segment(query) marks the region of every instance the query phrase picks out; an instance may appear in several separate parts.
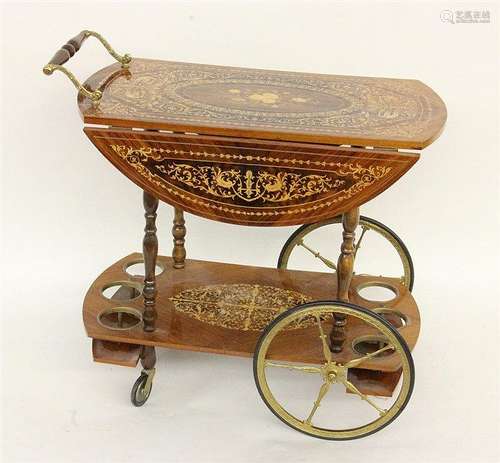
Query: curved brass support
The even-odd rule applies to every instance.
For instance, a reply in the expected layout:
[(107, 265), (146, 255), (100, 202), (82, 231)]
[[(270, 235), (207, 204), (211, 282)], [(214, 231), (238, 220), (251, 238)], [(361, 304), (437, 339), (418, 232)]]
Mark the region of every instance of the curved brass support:
[(85, 88), (78, 80), (73, 73), (61, 65), (53, 64), (48, 64), (43, 68), (43, 72), (47, 75), (51, 75), (55, 70), (59, 71), (63, 73), (67, 76), (77, 89), (87, 97), (95, 101), (100, 100), (102, 96), (102, 92), (100, 90), (90, 91)]
[(86, 38), (92, 36), (98, 39), (110, 54), (118, 62), (119, 62), (124, 69), (128, 68), (132, 58), (129, 54), (120, 55), (112, 48), (107, 40), (102, 36), (98, 33), (93, 31), (85, 30), (84, 33)]
[(98, 33), (93, 31), (84, 30), (77, 36), (66, 43), (56, 54), (46, 66), (44, 66), (43, 71), (46, 75), (51, 75), (56, 70), (65, 74), (79, 91), (89, 98), (96, 102), (100, 100), (102, 96), (101, 90), (90, 91), (84, 87), (78, 80), (73, 73), (62, 65), (67, 61), (78, 51), (82, 44), (88, 37), (92, 36), (98, 39), (114, 59), (121, 64), (122, 69), (128, 68), (132, 58), (129, 54), (119, 55), (110, 45), (108, 41)]

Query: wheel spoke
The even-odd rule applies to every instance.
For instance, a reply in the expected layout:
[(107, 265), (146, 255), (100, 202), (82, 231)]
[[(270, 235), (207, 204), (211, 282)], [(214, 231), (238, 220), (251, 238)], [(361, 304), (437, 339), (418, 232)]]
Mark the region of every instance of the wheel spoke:
[(319, 407), (322, 400), (328, 391), (330, 387), (331, 383), (327, 381), (323, 383), (321, 387), (312, 409), (308, 416), (304, 421), (304, 424), (311, 425), (311, 423), (312, 419), (318, 408)]
[(377, 350), (362, 357), (354, 359), (344, 364), (344, 367), (348, 368), (352, 368), (357, 366), (363, 362), (380, 354), (390, 349), (394, 349), (393, 345), (388, 344), (382, 348)]
[(330, 260), (322, 256), (319, 252), (312, 249), (308, 246), (305, 244), (303, 240), (300, 240), (297, 244), (297, 246), (301, 246), (303, 247), (312, 254), (314, 255), (314, 257), (319, 259), (328, 267), (334, 270), (338, 269), (337, 268), (335, 264)]
[(322, 372), (321, 368), (312, 366), (302, 365), (296, 365), (283, 363), (279, 363), (273, 362), (266, 360), (265, 365), (267, 368), (268, 366), (282, 368), (299, 371), (307, 373), (312, 373), (319, 374)]
[(322, 344), (324, 356), (327, 363), (331, 363), (332, 361), (332, 357), (331, 353), (330, 348), (326, 340), (326, 336), (324, 333), (320, 317), (319, 315), (316, 315), (317, 320), (320, 334), (320, 337)]
[(354, 254), (354, 258), (356, 257), (358, 250), (361, 246), (361, 243), (366, 232), (367, 230), (368, 232), (369, 228), (365, 226), (362, 226), (362, 232), (356, 244), (355, 245)]
[(368, 403), (379, 412), (380, 416), (384, 416), (387, 412), (388, 411), (381, 408), (376, 404), (367, 396), (358, 390), (351, 382), (346, 379), (341, 381), (348, 389), (359, 396), (360, 398)]

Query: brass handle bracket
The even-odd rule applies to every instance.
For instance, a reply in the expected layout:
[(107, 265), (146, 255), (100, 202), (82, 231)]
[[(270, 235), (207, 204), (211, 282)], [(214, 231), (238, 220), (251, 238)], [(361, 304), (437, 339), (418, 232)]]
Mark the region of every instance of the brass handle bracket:
[(85, 30), (73, 38), (69, 40), (54, 56), (48, 64), (44, 66), (43, 71), (45, 75), (52, 75), (54, 71), (59, 71), (65, 74), (79, 91), (94, 102), (98, 102), (102, 97), (102, 92), (99, 90), (91, 91), (85, 88), (78, 80), (73, 73), (63, 66), (80, 48), (83, 43), (88, 37), (92, 36), (98, 39), (113, 58), (120, 63), (123, 69), (127, 69), (132, 58), (129, 54), (120, 55), (113, 49), (107, 40), (98, 33), (93, 31)]
[(55, 64), (48, 64), (43, 68), (43, 72), (47, 75), (51, 75), (56, 70), (61, 72), (65, 74), (79, 91), (87, 97), (96, 102), (100, 100), (102, 96), (102, 92), (100, 90), (90, 91), (85, 88), (78, 80), (73, 73), (63, 66)]

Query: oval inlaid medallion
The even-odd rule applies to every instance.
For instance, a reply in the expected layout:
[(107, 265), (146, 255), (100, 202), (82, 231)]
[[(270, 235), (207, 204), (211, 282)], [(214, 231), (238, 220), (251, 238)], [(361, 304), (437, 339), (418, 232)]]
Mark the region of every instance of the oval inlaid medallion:
[[(298, 292), (270, 286), (245, 284), (228, 284), (224, 285), (213, 285), (187, 289), (178, 293), (171, 298), (176, 310), (199, 321), (226, 328), (240, 330), (262, 330), (277, 316), (284, 311), (297, 305), (312, 301), (311, 297)], [(301, 322), (290, 325), (288, 329), (304, 328), (312, 324), (315, 320), (302, 320)]]
[(102, 90), (103, 94), (98, 106), (80, 93), (79, 104), (86, 123), (110, 125), (177, 131), (180, 125), (187, 132), (229, 136), (318, 143), (417, 149), (427, 146), (440, 132), (446, 119), (446, 108), (440, 98), (430, 89), (419, 81), (412, 80), (272, 71), (163, 61), (134, 58), (126, 71), (114, 65), (97, 72), (85, 83), (89, 88)]
[(181, 85), (176, 88), (175, 94), (192, 102), (230, 110), (251, 111), (258, 112), (309, 113), (332, 112), (341, 110), (349, 106), (348, 100), (330, 93), (299, 87), (273, 84), (269, 83), (253, 83), (235, 80), (230, 82), (215, 81), (211, 82), (203, 81), (193, 82), (188, 85)]

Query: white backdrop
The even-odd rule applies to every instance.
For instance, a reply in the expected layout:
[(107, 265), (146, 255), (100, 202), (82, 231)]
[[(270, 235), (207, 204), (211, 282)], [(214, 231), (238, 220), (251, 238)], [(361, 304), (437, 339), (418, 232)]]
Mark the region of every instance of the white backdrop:
[[(4, 459), (9, 462), (201, 462), (336, 461), (477, 462), (498, 461), (498, 279), (499, 59), (498, 14), (495, 4), (440, 2), (244, 2), (227, 0), (216, 2), (113, 3), (15, 3), (2, 5), (2, 166), (4, 252), (2, 284)], [(141, 249), (143, 221), (140, 190), (111, 167), (84, 136), (75, 101), (75, 90), (61, 73), (46, 78), (40, 70), (58, 48), (82, 29), (99, 30), (117, 49), (141, 57), (286, 70), (420, 79), (433, 88), (448, 105), (448, 122), (442, 137), (422, 153), (421, 160), (402, 180), (361, 209), (363, 213), (387, 223), (403, 237), (412, 252), (416, 270), (415, 296), (422, 314), (422, 333), (414, 354), (418, 381), (409, 407), (393, 425), (367, 439), (343, 443), (320, 441), (292, 431), (272, 416), (262, 404), (253, 383), (250, 360), (161, 350), (152, 398), (141, 410), (131, 406), (128, 395), (139, 370), (94, 364), (81, 319), (81, 304), (87, 287), (105, 267), (130, 252)], [(272, 266), (292, 228), (256, 229), (219, 224), (188, 215), (188, 257)], [(112, 61), (98, 43), (90, 39), (67, 65), (82, 79)], [(491, 24), (453, 24), (439, 19), (444, 10), (490, 10)], [(162, 204), (159, 213), (160, 252), (170, 253), (172, 209)]]

